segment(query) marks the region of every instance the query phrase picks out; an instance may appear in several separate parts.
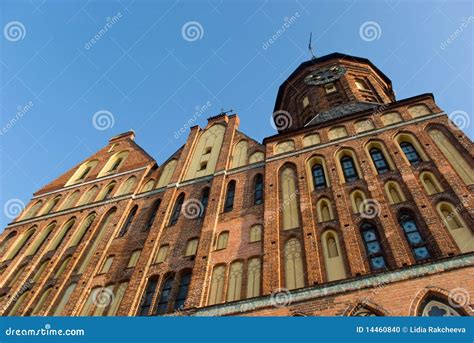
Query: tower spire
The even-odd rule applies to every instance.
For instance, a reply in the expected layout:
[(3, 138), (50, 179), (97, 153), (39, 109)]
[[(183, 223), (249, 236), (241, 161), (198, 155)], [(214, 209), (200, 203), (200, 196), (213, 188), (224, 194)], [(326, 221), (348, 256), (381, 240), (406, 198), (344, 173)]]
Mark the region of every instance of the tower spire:
[(317, 57), (314, 54), (312, 46), (312, 32), (310, 32), (310, 34), (308, 48), (309, 51), (311, 56), (311, 59), (315, 59)]

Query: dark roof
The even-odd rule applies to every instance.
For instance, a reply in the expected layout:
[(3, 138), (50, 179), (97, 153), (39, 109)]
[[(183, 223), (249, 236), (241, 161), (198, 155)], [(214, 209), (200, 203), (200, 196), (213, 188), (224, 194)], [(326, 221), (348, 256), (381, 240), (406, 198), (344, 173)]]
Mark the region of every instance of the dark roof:
[(354, 56), (349, 55), (336, 52), (320, 57), (309, 60), (300, 64), (286, 80), (280, 85), (275, 103), (274, 111), (280, 109), (275, 107), (281, 100), (283, 90), (289, 81), (295, 77), (302, 70), (312, 65), (317, 64), (334, 59), (344, 59), (350, 61), (361, 62), (369, 65), (390, 85), (392, 84), (390, 79), (381, 71), (369, 60), (365, 58)]

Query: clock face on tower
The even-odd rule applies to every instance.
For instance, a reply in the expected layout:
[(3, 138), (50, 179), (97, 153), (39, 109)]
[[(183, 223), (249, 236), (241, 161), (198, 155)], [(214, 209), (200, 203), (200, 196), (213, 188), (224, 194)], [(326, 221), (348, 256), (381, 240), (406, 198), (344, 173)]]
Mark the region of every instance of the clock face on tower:
[(340, 66), (336, 65), (330, 67), (316, 70), (312, 72), (307, 76), (305, 77), (304, 82), (308, 85), (321, 85), (333, 82), (340, 78), (346, 71), (345, 67)]

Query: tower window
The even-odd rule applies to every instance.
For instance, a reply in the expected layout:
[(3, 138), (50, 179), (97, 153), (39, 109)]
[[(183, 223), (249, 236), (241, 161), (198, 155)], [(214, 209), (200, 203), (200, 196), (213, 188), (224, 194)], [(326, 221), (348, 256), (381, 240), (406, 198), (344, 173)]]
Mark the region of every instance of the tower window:
[(212, 147), (206, 147), (205, 150), (204, 154), (210, 154), (212, 150)]
[(356, 87), (360, 90), (369, 91), (369, 90), (365, 81), (363, 80), (356, 80), (355, 83)]
[(179, 216), (181, 212), (182, 206), (184, 202), (184, 193), (181, 193), (177, 199), (176, 201), (172, 215), (170, 219), (169, 226), (175, 225), (178, 222)]
[(419, 164), (422, 161), (417, 151), (413, 145), (411, 143), (407, 142), (402, 142), (400, 145), (401, 148), (409, 162), (413, 165)]
[(226, 198), (224, 208), (224, 212), (228, 212), (233, 210), (234, 201), (235, 193), (235, 187), (236, 183), (233, 179), (232, 181), (230, 181), (228, 185), (227, 190)]
[(371, 150), (370, 148), (370, 154), (376, 169), (379, 174), (386, 173), (389, 169), (388, 164), (381, 150), (380, 150), (376, 148), (372, 148)]
[(360, 228), (366, 250), (369, 259), (371, 270), (381, 270), (387, 267), (380, 240), (376, 227), (373, 224), (363, 223)]
[(426, 259), (430, 258), (430, 254), (426, 246), (425, 241), (422, 237), (416, 222), (414, 218), (410, 215), (402, 215), (399, 220), (404, 232), (408, 242), (412, 250), (414, 257), (417, 261)]
[(203, 162), (201, 162), (200, 165), (199, 171), (206, 170), (207, 168), (207, 161)]
[(255, 178), (254, 191), (254, 205), (258, 205), (263, 203), (263, 178), (262, 174), (258, 174)]
[(326, 182), (324, 170), (321, 164), (315, 164), (312, 168), (312, 174), (313, 178), (314, 188), (317, 189), (325, 188), (326, 186)]
[(309, 104), (309, 99), (308, 97), (304, 97), (302, 103), (303, 101), (303, 107), (306, 108)]
[(346, 182), (354, 181), (358, 179), (358, 175), (354, 162), (352, 158), (348, 156), (345, 156), (341, 158), (341, 164)]

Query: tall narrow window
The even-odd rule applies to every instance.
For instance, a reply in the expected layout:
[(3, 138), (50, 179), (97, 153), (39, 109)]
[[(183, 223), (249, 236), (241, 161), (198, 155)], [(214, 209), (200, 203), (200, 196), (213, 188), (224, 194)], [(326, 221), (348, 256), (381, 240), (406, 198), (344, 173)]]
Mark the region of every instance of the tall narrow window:
[(247, 298), (256, 297), (260, 295), (261, 273), (261, 261), (259, 257), (253, 258), (249, 260), (248, 266), (247, 279)]
[(169, 245), (167, 244), (160, 246), (156, 255), (154, 263), (161, 263), (165, 261), (166, 259), (169, 248)]
[(65, 258), (56, 272), (53, 278), (55, 278), (56, 279), (61, 277), (63, 273), (66, 269), (68, 267), (69, 263), (71, 260), (71, 256), (69, 256)]
[(8, 249), (6, 248), (11, 246), (10, 242), (11, 243), (14, 237), (16, 237), (17, 233), (17, 231), (11, 231), (7, 236), (2, 242), (0, 245), (0, 256), (3, 255), (1, 254), (7, 250)]
[(164, 314), (168, 311), (168, 307), (174, 279), (171, 275), (164, 282), (161, 292), (159, 301), (157, 305), (156, 314)]
[(431, 195), (439, 193), (443, 191), (443, 189), (441, 185), (436, 178), (431, 172), (422, 172), (420, 175), (420, 179), (424, 187), (427, 194)]
[(109, 272), (107, 271), (109, 271), (114, 259), (114, 255), (109, 255), (103, 264), (101, 269), (99, 273), (100, 274), (104, 274)]
[(34, 308), (32, 312), (32, 315), (35, 316), (39, 314), (43, 308), (47, 299), (49, 298), (49, 294), (50, 295), (53, 288), (51, 287), (50, 287), (46, 290), (45, 290), (39, 299)]
[(52, 212), (53, 211), (60, 200), (62, 196), (58, 196), (54, 198), (47, 202), (45, 206), (40, 213), (42, 215), (48, 214)]
[(415, 148), (412, 143), (406, 142), (402, 142), (401, 141), (400, 146), (407, 159), (411, 165), (415, 165), (420, 163), (423, 161), (422, 160), (419, 154)]
[(111, 234), (109, 229), (110, 223), (116, 211), (116, 208), (113, 208), (106, 214), (99, 228), (98, 233), (93, 241), (92, 245), (88, 248), (87, 253), (80, 265), (78, 272), (80, 274), (84, 272), (89, 262), (93, 255), (95, 255), (97, 249), (102, 240), (107, 233)]
[(233, 180), (228, 183), (226, 197), (224, 207), (224, 212), (228, 212), (233, 210), (234, 203), (235, 191), (236, 182)]
[(120, 195), (128, 194), (133, 192), (137, 182), (137, 178), (135, 176), (131, 176), (133, 177), (128, 178), (122, 185), (119, 192)]
[(223, 301), (224, 284), (225, 274), (225, 265), (218, 265), (220, 266), (215, 266), (213, 271), (210, 289), (208, 305), (212, 305), (220, 303)]
[(435, 207), (443, 220), (446, 227), (462, 253), (474, 251), (474, 235), (470, 229), (467, 226), (459, 213), (459, 208), (455, 208), (453, 204), (446, 202), (441, 202)]
[(399, 217), (399, 221), (402, 228), (404, 232), (408, 242), (412, 250), (414, 257), (417, 261), (428, 259), (431, 257), (429, 251), (423, 238), (420, 232), (417, 224), (413, 216), (409, 214), (404, 214)]
[(77, 285), (76, 283), (71, 283), (73, 284), (70, 284), (62, 296), (62, 297), (58, 305), (55, 310), (53, 315), (55, 316), (59, 316), (63, 314), (64, 309), (70, 297), (74, 290)]
[(14, 244), (10, 250), (8, 250), (3, 259), (3, 261), (10, 260), (14, 258), (18, 255), (31, 239), (34, 234), (36, 231), (37, 227), (33, 226), (21, 235), (18, 240), (14, 242)]
[(344, 266), (343, 258), (341, 252), (341, 248), (339, 244), (338, 235), (334, 230), (329, 230), (324, 232), (322, 236), (323, 250), (324, 259), (326, 270), (327, 280), (332, 281), (341, 279), (346, 278), (346, 274)]
[(75, 223), (75, 219), (71, 219), (64, 225), (51, 243), (48, 249), (48, 251), (53, 251), (57, 249), (63, 242), (65, 238), (71, 230), (73, 226)]
[(185, 197), (184, 193), (181, 193), (178, 197), (175, 203), (174, 209), (170, 219), (169, 226), (175, 225), (178, 221), (181, 211), (184, 201)]
[(26, 291), (20, 295), (17, 299), (12, 308), (8, 313), (7, 315), (10, 316), (16, 316), (18, 315), (18, 311), (29, 294), (29, 293), (30, 292)]
[(326, 198), (321, 198), (317, 203), (317, 216), (318, 222), (323, 222), (333, 220), (334, 218), (331, 206), (332, 206), (330, 201)]
[(235, 301), (241, 299), (242, 284), (243, 266), (243, 262), (233, 262), (230, 266), (228, 285), (227, 297), (227, 301)]
[(228, 241), (229, 233), (228, 231), (222, 231), (218, 236), (216, 247), (216, 250), (226, 249)]
[(119, 232), (118, 237), (122, 237), (126, 234), (130, 227), (130, 226), (132, 223), (136, 214), (138, 207), (136, 204), (130, 211), (128, 215)]
[(95, 200), (96, 201), (106, 200), (112, 197), (112, 193), (116, 184), (116, 182), (114, 181), (112, 181), (101, 191)]
[(98, 186), (95, 186), (91, 188), (82, 196), (77, 205), (79, 206), (93, 202), (99, 189)]
[(377, 148), (372, 148), (371, 150), (370, 148), (370, 153), (371, 157), (376, 169), (377, 169), (378, 174), (382, 174), (390, 170), (386, 159), (382, 151)]
[(360, 179), (359, 178), (356, 167), (355, 166), (354, 160), (349, 156), (343, 156), (340, 160), (344, 176), (346, 182), (354, 181), (358, 179)]
[(30, 246), (27, 250), (26, 253), (27, 256), (35, 255), (40, 248), (41, 248), (43, 244), (48, 238), (55, 227), (57, 223), (53, 223), (49, 225), (48, 224), (47, 228), (41, 231), (38, 236), (35, 240)]
[(187, 243), (185, 252), (185, 256), (192, 256), (196, 255), (198, 244), (198, 238), (196, 238), (189, 240)]
[(388, 181), (384, 186), (385, 191), (391, 205), (392, 204), (397, 204), (405, 201), (406, 200), (404, 194), (401, 189), (399, 185), (396, 181)]
[(133, 251), (130, 257), (128, 264), (127, 263), (127, 268), (131, 268), (135, 267), (138, 261), (141, 251), (140, 249)]
[(202, 205), (200, 209), (199, 218), (200, 218), (204, 217), (208, 204), (209, 198), (209, 194), (210, 190), (209, 187), (205, 187), (207, 188), (204, 188), (201, 194), (201, 205)]
[(50, 261), (50, 259), (46, 259), (48, 260), (43, 261), (37, 270), (34, 276), (31, 280), (31, 281), (35, 282), (39, 281), (44, 271), (48, 265)]
[(25, 220), (33, 217), (37, 215), (39, 211), (43, 204), (44, 203), (40, 200), (41, 201), (37, 201), (26, 213), (21, 219), (21, 220)]
[(286, 288), (290, 290), (299, 288), (304, 287), (305, 283), (304, 280), (304, 276), (303, 259), (301, 245), (297, 238), (292, 238), (286, 242), (284, 249), (285, 273), (285, 284)]
[(262, 226), (260, 225), (253, 225), (250, 229), (250, 237), (249, 241), (250, 243), (254, 242), (258, 242), (261, 241), (262, 237)]
[(311, 168), (314, 187), (316, 189), (321, 189), (326, 187), (327, 186), (326, 181), (324, 169), (322, 165), (320, 164), (316, 164)]
[(69, 196), (61, 206), (61, 210), (69, 209), (70, 208), (75, 206), (80, 195), (80, 191), (78, 190), (69, 195)]
[(376, 227), (372, 224), (368, 223), (363, 223), (360, 228), (366, 250), (367, 255), (370, 263), (371, 270), (375, 271), (382, 270), (387, 268), (385, 257), (383, 252), (383, 248), (380, 242), (381, 241)]
[(150, 314), (150, 308), (151, 308), (158, 283), (158, 277), (153, 277), (148, 280), (148, 281), (139, 311), (139, 316), (146, 316)]
[(106, 314), (108, 316), (114, 316), (118, 313), (119, 307), (125, 294), (128, 284), (128, 282), (123, 282), (118, 285), (118, 286), (115, 292), (114, 291), (115, 297), (112, 298), (112, 302)]
[(80, 244), (83, 238), (89, 229), (92, 225), (94, 221), (96, 216), (94, 212), (85, 218), (79, 227), (79, 228), (75, 233), (73, 237), (69, 243), (68, 247), (76, 246), (76, 245)]
[(145, 228), (145, 232), (146, 231), (150, 230), (155, 220), (158, 213), (159, 208), (161, 203), (161, 201), (159, 198), (154, 204), (149, 215), (147, 222), (144, 228)]
[(256, 178), (255, 176), (254, 187), (254, 205), (258, 205), (263, 203), (264, 187), (263, 179), (263, 175), (261, 174), (257, 174)]
[(297, 179), (295, 171), (292, 167), (288, 166), (289, 167), (285, 167), (281, 173), (280, 179), (281, 197), (282, 218), (282, 222), (283, 230), (287, 230), (297, 228), (300, 226), (299, 219), (298, 192), (296, 181)]
[(119, 167), (123, 160), (123, 158), (119, 157), (121, 158), (117, 158), (116, 160), (113, 164), (109, 171), (109, 172), (113, 172), (118, 170)]
[(177, 310), (182, 309), (186, 306), (185, 305), (186, 300), (191, 279), (191, 272), (187, 272), (182, 275), (178, 289), (177, 295), (176, 298), (174, 305), (174, 309)]

